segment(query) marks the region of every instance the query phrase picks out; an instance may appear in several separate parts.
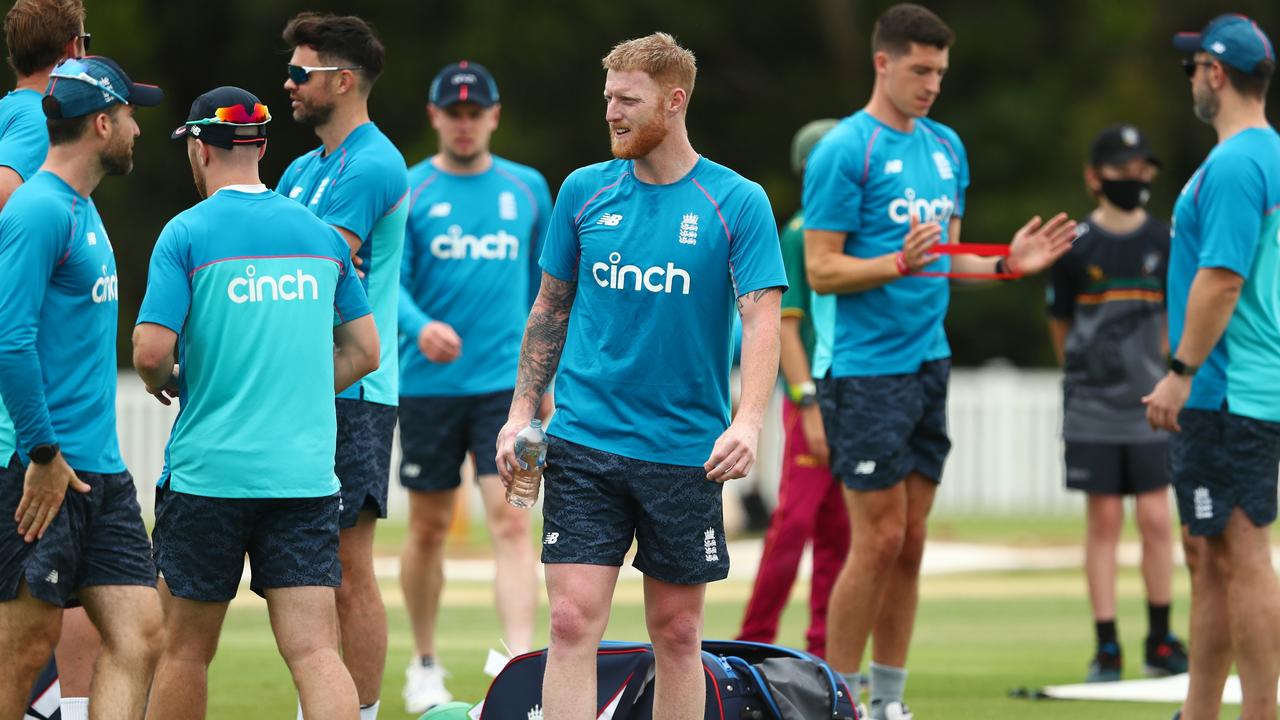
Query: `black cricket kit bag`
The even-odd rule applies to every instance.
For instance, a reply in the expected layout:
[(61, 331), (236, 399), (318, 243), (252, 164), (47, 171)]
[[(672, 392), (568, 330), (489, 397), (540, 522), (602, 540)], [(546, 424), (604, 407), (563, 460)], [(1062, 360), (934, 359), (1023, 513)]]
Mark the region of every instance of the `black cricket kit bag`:
[[(842, 678), (818, 657), (798, 650), (762, 643), (704, 640), (702, 658), (707, 683), (706, 720), (859, 720), (853, 697)], [(597, 720), (663, 720), (653, 716), (654, 658), (652, 647), (646, 643), (603, 642), (597, 654)], [(541, 689), (547, 651), (540, 650), (513, 658), (492, 682), (483, 705), (481, 720), (543, 720)]]

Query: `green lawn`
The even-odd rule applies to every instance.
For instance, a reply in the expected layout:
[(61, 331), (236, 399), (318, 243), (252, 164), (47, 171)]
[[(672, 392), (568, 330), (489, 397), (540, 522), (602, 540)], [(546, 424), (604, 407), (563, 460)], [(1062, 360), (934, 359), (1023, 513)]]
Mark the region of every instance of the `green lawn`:
[[(907, 697), (917, 717), (965, 720), (983, 718), (1169, 718), (1175, 706), (1016, 700), (1006, 697), (1010, 688), (1080, 681), (1092, 648), (1091, 627), (1080, 575), (1071, 571), (973, 574), (926, 578), (911, 662)], [(255, 599), (237, 603), (228, 616), (218, 656), (211, 670), (210, 718), (293, 717), (294, 695), (285, 667), (275, 652), (264, 607)], [(487, 585), (473, 583), (447, 588), (439, 652), (453, 676), (448, 685), (459, 699), (481, 700), (488, 683), (480, 670), (488, 647), (497, 645), (498, 632)], [(399, 696), (403, 680), (402, 669), (411, 652), (407, 624), (397, 587), (384, 588), (390, 608), (391, 640), (382, 717), (405, 718)], [(1126, 677), (1139, 677), (1145, 624), (1139, 576), (1132, 570), (1123, 573), (1120, 584), (1120, 630), (1128, 654)], [(740, 582), (717, 583), (709, 593), (706, 636), (730, 637), (735, 633), (749, 586)], [(644, 635), (639, 586), (633, 583), (621, 586), (607, 637), (614, 639), (642, 639)], [(802, 597), (797, 596), (785, 615), (780, 642), (800, 645), (806, 619)], [(1174, 616), (1175, 628), (1186, 628), (1186, 575), (1179, 572)], [(546, 620), (544, 607), (539, 633), (545, 638)], [(1235, 718), (1235, 707), (1222, 715)]]

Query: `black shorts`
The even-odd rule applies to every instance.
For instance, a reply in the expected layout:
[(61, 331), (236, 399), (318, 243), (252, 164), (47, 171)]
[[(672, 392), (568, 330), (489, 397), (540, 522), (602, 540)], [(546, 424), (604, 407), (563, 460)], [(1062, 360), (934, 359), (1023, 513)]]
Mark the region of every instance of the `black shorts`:
[(1193, 536), (1215, 536), (1223, 533), (1233, 508), (1239, 507), (1256, 527), (1270, 525), (1277, 518), (1277, 477), (1280, 464), (1280, 423), (1258, 420), (1221, 411), (1184, 409), (1177, 418), (1182, 431), (1173, 434), (1170, 446), (1170, 464), (1181, 522)]
[(396, 419), (396, 407), (356, 399), (336, 398), (337, 432), (335, 471), (341, 485), (340, 528), (355, 527), (360, 513), (367, 510), (374, 511), (380, 519), (387, 517), (387, 503), (391, 458)]
[(433, 397), (401, 397), (399, 406), (400, 438), (402, 457), (399, 469), (400, 482), (407, 489), (418, 491), (442, 491), (458, 487), (461, 481), (460, 468), (468, 452), (473, 455), (477, 475), (496, 475), (496, 438), (507, 418), (513, 394), (513, 389), (478, 395)]
[(828, 437), (832, 473), (851, 490), (871, 491), (889, 488), (904, 480), (909, 473), (916, 472), (936, 483), (940, 482), (943, 466), (951, 446), (947, 428), (946, 406), (950, 367), (949, 358), (923, 363), (916, 373), (895, 375), (828, 378), (819, 385), (819, 403)]
[(648, 576), (669, 583), (696, 585), (726, 578), (730, 565), (723, 529), (722, 486), (707, 479), (705, 469), (641, 461), (589, 448), (550, 435), (544, 476), (545, 493), (542, 562), (621, 566), (634, 538), (639, 546), (632, 566)]
[(156, 571), (133, 480), (129, 473), (103, 474), (77, 471), (76, 475), (93, 489), (87, 495), (68, 489), (62, 506), (42, 538), (30, 544), (17, 534), (14, 516), (23, 494), (25, 469), (15, 454), (6, 468), (0, 471), (0, 602), (16, 599), (21, 581), (25, 579), (32, 597), (62, 607), (77, 604), (76, 589), (92, 586), (155, 586)]
[(342, 583), (338, 553), (339, 496), (277, 499), (220, 498), (191, 495), (158, 486), (156, 494), (156, 520), (153, 533), (156, 565), (174, 597), (207, 602), (227, 602), (236, 596), (247, 554), (251, 569), (251, 590), (260, 595), (272, 588), (315, 586), (337, 587)]
[(1065, 441), (1066, 486), (1071, 489), (1099, 495), (1136, 495), (1166, 487), (1170, 483), (1168, 468), (1168, 447), (1166, 442), (1113, 444)]

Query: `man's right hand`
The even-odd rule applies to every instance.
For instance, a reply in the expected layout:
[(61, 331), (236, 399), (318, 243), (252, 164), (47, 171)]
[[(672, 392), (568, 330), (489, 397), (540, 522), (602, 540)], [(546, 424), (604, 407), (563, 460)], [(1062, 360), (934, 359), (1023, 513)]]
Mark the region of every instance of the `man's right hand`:
[(17, 531), (29, 543), (41, 538), (60, 510), (68, 487), (78, 492), (88, 493), (92, 488), (78, 478), (59, 451), (52, 461), (43, 465), (30, 461), (25, 473), (24, 492), (16, 511)]
[(456, 360), (461, 354), (462, 341), (455, 331), (449, 324), (439, 321), (432, 321), (424, 325), (418, 336), (417, 343), (420, 350), (425, 357), (434, 363), (445, 364)]
[(514, 469), (520, 466), (515, 451), (515, 436), (529, 425), (533, 415), (525, 416), (513, 412), (499, 432), (496, 443), (496, 456), (495, 460), (500, 478), (505, 487), (509, 487), (513, 479)]
[(942, 228), (939, 222), (920, 223), (915, 212), (910, 212), (910, 228), (904, 239), (903, 248), (901, 252), (901, 259), (911, 273), (917, 272), (940, 258), (940, 254), (930, 252), (941, 239)]
[(821, 414), (818, 405), (809, 405), (800, 409), (802, 429), (810, 453), (821, 466), (825, 467), (829, 465), (829, 448)]

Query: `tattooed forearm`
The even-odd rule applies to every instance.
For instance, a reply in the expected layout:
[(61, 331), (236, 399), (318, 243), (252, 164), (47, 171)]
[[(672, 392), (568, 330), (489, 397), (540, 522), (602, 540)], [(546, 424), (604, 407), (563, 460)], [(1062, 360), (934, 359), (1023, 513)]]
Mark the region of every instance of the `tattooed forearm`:
[(737, 297), (737, 306), (740, 314), (745, 310), (745, 300), (749, 300), (757, 304), (769, 293), (777, 293), (781, 294), (781, 288), (767, 288), (753, 291), (741, 296)]
[(517, 383), (515, 390), (513, 404), (526, 404), (529, 412), (535, 412), (558, 365), (566, 337), (570, 312), (576, 292), (576, 283), (563, 281), (544, 273), (538, 295), (528, 319), (520, 353)]

